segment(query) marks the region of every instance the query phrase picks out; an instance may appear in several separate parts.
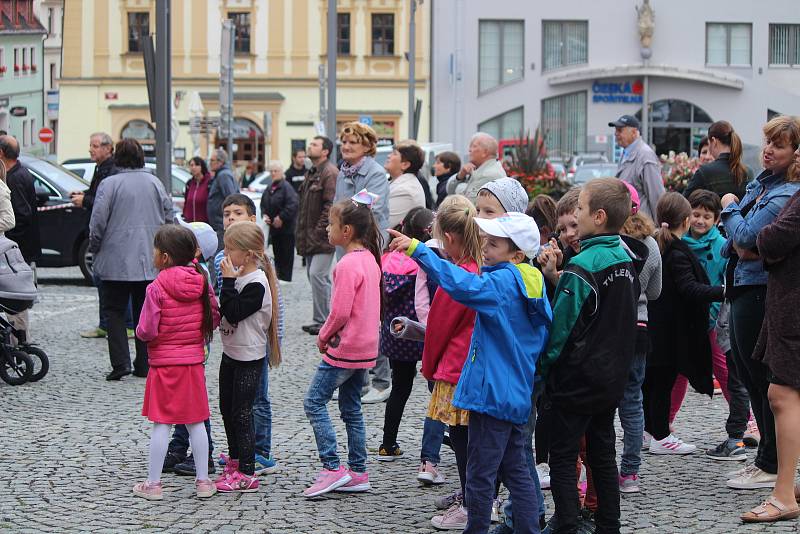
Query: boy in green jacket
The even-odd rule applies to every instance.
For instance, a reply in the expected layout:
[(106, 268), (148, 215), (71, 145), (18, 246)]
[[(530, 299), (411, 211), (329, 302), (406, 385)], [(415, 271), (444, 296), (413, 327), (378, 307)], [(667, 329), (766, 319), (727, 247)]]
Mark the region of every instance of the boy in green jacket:
[(615, 447), (614, 414), (625, 387), (635, 347), (638, 299), (640, 290), (637, 273), (630, 256), (621, 245), (619, 231), (632, 210), (629, 189), (617, 178), (592, 180), (583, 187), (578, 199), (577, 217), (580, 237), (580, 253), (570, 260), (559, 279), (553, 306), (553, 321), (548, 345), (541, 359), (540, 366), (551, 408), (551, 437), (550, 458), (551, 488), (555, 505), (554, 533), (574, 533), (578, 524), (579, 514), (575, 461), (578, 456), (581, 437), (586, 435), (588, 463), (591, 469), (598, 498), (598, 509), (595, 515), (598, 534), (618, 533), (620, 526), (619, 491)]

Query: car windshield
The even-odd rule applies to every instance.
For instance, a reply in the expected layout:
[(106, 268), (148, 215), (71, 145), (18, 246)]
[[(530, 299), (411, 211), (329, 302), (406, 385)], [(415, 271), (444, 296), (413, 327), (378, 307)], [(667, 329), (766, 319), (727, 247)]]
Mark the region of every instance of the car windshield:
[(19, 158), (23, 165), (43, 177), (51, 180), (59, 187), (67, 191), (81, 191), (89, 187), (89, 182), (69, 171), (63, 167), (45, 160), (27, 156), (23, 156)]
[(577, 184), (587, 182), (595, 178), (608, 177), (613, 177), (616, 175), (617, 167), (616, 165), (596, 165), (593, 164), (589, 165), (585, 165), (578, 168), (574, 176), (574, 182)]

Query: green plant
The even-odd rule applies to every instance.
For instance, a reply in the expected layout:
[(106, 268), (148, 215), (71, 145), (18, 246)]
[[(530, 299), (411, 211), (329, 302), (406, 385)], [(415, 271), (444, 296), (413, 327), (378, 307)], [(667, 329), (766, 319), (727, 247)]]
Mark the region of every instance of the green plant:
[(508, 167), (511, 174), (519, 176), (536, 176), (544, 174), (551, 174), (551, 169), (548, 168), (547, 159), (547, 152), (545, 142), (546, 134), (541, 133), (539, 128), (536, 128), (532, 139), (529, 131), (521, 132), (517, 139), (518, 143), (514, 146), (510, 155), (511, 159)]

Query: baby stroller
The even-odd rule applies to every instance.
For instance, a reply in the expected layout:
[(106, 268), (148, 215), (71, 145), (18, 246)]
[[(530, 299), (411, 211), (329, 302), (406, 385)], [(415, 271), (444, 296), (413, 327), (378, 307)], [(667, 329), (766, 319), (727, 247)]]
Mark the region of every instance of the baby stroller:
[[(49, 369), (49, 361), (45, 352), (26, 342), (25, 332), (17, 331), (6, 318), (0, 315), (0, 379), (11, 385), (19, 385), (29, 381), (37, 381), (44, 377)], [(32, 307), (37, 295), (37, 291), (34, 281), (34, 274), (31, 268), (25, 263), (17, 244), (0, 234), (0, 311), (9, 314), (17, 314)], [(17, 344), (13, 344), (16, 338)]]

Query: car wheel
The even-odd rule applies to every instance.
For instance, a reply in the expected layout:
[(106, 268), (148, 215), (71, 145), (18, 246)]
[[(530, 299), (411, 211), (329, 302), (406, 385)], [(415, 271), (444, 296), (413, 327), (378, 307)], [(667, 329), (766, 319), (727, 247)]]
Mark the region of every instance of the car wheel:
[(93, 277), (93, 254), (88, 250), (89, 244), (88, 237), (81, 244), (78, 251), (78, 265), (84, 277), (90, 284), (94, 284)]

